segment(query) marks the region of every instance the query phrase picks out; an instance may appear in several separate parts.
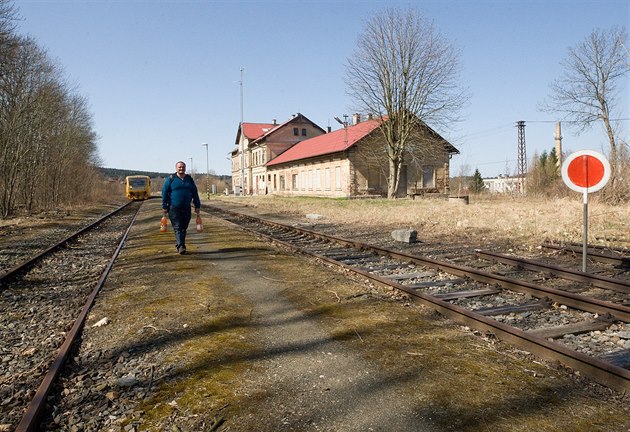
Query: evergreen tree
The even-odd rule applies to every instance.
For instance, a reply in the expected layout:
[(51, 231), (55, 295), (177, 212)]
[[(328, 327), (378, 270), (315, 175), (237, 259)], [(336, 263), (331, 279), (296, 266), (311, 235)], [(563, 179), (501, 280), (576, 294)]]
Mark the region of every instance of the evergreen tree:
[(557, 157), (555, 148), (552, 148), (550, 152), (545, 151), (539, 156), (535, 153), (533, 158), (532, 163), (528, 171), (527, 180), (527, 187), (528, 193), (541, 194), (547, 194), (552, 186), (557, 183), (560, 176)]
[(479, 168), (477, 168), (474, 173), (471, 180), (469, 188), (472, 193), (481, 193), (485, 188), (485, 186), (481, 175), (478, 169)]

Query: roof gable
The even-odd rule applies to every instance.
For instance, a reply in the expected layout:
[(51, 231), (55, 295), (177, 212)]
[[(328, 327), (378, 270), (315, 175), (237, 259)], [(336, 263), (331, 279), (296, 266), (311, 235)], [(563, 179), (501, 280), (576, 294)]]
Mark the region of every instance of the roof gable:
[[(381, 119), (371, 119), (359, 123), (355, 125), (350, 125), (342, 129), (302, 141), (293, 146), (266, 164), (268, 166), (273, 166), (289, 162), (345, 151), (370, 134), (381, 125)], [(426, 128), (435, 139), (443, 142), (443, 143), (448, 154), (460, 154), (458, 150), (425, 123), (421, 122), (422, 127)]]
[[(267, 138), (268, 136), (292, 123), (300, 121), (305, 121), (311, 124), (322, 132), (326, 132), (322, 128), (300, 113), (297, 113), (288, 120), (281, 124), (273, 123), (242, 123), (242, 127), (245, 138), (247, 138), (252, 145)], [(235, 143), (238, 145), (240, 141), (240, 136), (241, 128), (239, 125)]]

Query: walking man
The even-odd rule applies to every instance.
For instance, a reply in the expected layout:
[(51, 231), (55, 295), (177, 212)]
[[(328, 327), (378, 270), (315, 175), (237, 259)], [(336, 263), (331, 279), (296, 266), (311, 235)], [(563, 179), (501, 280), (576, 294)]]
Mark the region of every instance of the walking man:
[(186, 254), (186, 249), (185, 242), (187, 229), (191, 219), (191, 201), (194, 205), (195, 213), (199, 215), (200, 209), (200, 200), (195, 182), (191, 176), (186, 173), (186, 165), (183, 161), (176, 162), (176, 173), (169, 176), (164, 183), (162, 190), (162, 206), (164, 213), (168, 215), (174, 230), (177, 250), (179, 254)]

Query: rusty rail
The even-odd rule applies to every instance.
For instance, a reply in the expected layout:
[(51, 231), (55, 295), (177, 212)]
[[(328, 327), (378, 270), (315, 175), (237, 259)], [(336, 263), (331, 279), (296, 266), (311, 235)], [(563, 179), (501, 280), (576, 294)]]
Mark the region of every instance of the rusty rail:
[(594, 286), (628, 294), (630, 293), (630, 280), (623, 280), (571, 269), (545, 263), (538, 261), (480, 250), (474, 251), (480, 256), (489, 258), (497, 262), (515, 266), (530, 270), (551, 273), (573, 281), (588, 283)]
[[(82, 329), (88, 314), (110, 271), (115, 261), (121, 250), (141, 207), (139, 205), (137, 210), (107, 266), (104, 270), (69, 332), (42, 381), (16, 429), (16, 432), (33, 432), (37, 430), (39, 426), (39, 420), (46, 402), (46, 399), (53, 385), (56, 381), (65, 363), (67, 357), (74, 343)], [(91, 227), (114, 214), (131, 203), (130, 202), (96, 222), (74, 234), (70, 237), (76, 237), (79, 233), (84, 232)], [(65, 243), (70, 239), (66, 239), (58, 244), (57, 247)]]
[[(610, 264), (626, 267), (630, 267), (630, 257), (626, 256), (609, 254), (608, 253), (596, 252), (596, 250), (601, 250), (601, 247), (587, 246), (587, 257), (593, 260)], [(543, 242), (542, 247), (559, 251), (581, 255), (583, 251), (582, 246), (573, 245), (573, 244), (566, 246), (561, 246)], [(620, 254), (625, 251), (617, 250)]]

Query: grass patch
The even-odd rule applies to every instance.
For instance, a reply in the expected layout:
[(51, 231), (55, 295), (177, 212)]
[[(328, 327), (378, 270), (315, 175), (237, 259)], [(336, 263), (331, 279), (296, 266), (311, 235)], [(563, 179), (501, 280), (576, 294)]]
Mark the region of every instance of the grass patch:
[[(266, 211), (303, 217), (311, 212), (323, 215), (322, 223), (342, 225), (360, 225), (365, 228), (409, 228), (417, 230), (420, 238), (439, 238), (446, 235), (465, 236), (479, 243), (487, 241), (489, 236), (509, 238), (518, 244), (536, 246), (545, 239), (558, 241), (581, 242), (583, 234), (583, 205), (581, 197), (556, 199), (531, 198), (491, 197), (483, 196), (472, 196), (469, 205), (459, 205), (441, 199), (391, 200), (384, 199), (364, 200), (332, 199), (322, 198), (263, 196), (232, 198), (218, 197), (209, 201), (223, 201), (233, 206), (250, 206)], [(630, 205), (614, 206), (601, 203), (596, 199), (589, 201), (589, 242), (621, 247), (630, 247)]]

